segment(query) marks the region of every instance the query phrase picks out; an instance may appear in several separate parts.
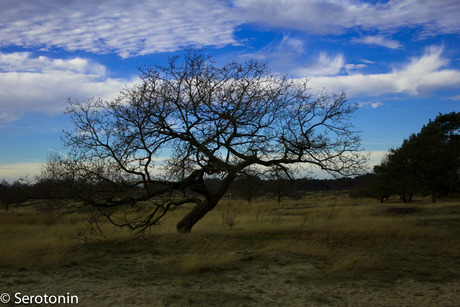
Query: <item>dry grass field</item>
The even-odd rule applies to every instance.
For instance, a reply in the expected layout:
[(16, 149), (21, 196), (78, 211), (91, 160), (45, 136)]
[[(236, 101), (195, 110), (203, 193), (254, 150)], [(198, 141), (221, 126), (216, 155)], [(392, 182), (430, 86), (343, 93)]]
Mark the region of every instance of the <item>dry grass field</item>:
[(12, 295), (10, 305), (14, 306), (14, 294), (19, 292), (23, 295), (78, 295), (80, 306), (369, 306), (458, 306), (460, 297), (460, 202), (450, 199), (433, 204), (426, 200), (418, 200), (411, 204), (403, 204), (395, 201), (382, 204), (370, 199), (353, 199), (341, 194), (313, 193), (300, 200), (286, 200), (281, 203), (260, 199), (250, 204), (239, 200), (223, 200), (217, 208), (196, 225), (191, 235), (175, 234), (175, 224), (186, 212), (184, 207), (172, 212), (163, 224), (142, 235), (137, 236), (106, 224), (101, 225), (107, 237), (101, 238), (87, 234), (85, 216), (81, 213), (67, 213), (61, 217), (38, 212), (33, 205), (0, 212), (0, 291)]

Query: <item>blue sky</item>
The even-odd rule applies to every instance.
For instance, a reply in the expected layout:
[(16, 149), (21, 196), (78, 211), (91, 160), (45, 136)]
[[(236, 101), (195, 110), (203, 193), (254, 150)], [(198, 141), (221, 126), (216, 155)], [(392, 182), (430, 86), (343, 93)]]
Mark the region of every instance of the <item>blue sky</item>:
[(361, 131), (363, 148), (371, 153), (370, 166), (378, 162), (390, 148), (399, 146), (411, 133), (418, 132), (422, 126), (439, 113), (460, 112), (460, 2), (456, 0), (407, 0), (385, 1), (331, 0), (270, 0), (262, 1), (240, 0), (227, 1), (209, 0), (134, 1), (54, 0), (0, 0), (0, 179), (11, 181), (27, 174), (33, 178), (51, 150), (63, 151), (60, 141), (61, 130), (71, 130), (72, 124), (63, 112), (68, 98), (83, 101), (92, 97), (112, 99), (124, 88), (137, 80), (137, 66), (166, 63), (168, 57), (178, 54), (185, 47), (203, 47), (220, 64), (234, 60), (241, 61), (254, 58), (268, 62), (273, 71), (289, 75), (293, 78), (310, 78), (311, 91), (346, 92), (349, 101), (360, 105), (353, 124)]

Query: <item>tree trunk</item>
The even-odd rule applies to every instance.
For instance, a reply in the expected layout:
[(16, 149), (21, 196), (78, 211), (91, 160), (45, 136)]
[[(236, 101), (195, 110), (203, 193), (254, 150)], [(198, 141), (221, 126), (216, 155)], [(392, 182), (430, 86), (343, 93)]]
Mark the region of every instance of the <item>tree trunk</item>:
[(437, 193), (436, 193), (437, 191), (436, 186), (437, 185), (433, 184), (432, 189), (432, 203), (436, 203), (437, 197)]
[(206, 186), (202, 180), (200, 188), (194, 192), (199, 192), (200, 194), (206, 196), (204, 200), (197, 202), (194, 208), (176, 225), (176, 228), (179, 233), (190, 233), (194, 225), (210, 211), (214, 209), (217, 205), (220, 200), (225, 194), (227, 191), (229, 186), (236, 177), (236, 172), (231, 172), (226, 176), (221, 185), (216, 193), (210, 194)]
[(179, 233), (190, 233), (194, 225), (203, 217), (210, 211), (216, 207), (218, 200), (214, 201), (204, 200), (203, 202), (197, 203), (193, 209), (176, 225), (176, 228)]
[(407, 200), (406, 195), (407, 194), (403, 193), (401, 194), (400, 195), (400, 199), (404, 202), (402, 203), (407, 203)]

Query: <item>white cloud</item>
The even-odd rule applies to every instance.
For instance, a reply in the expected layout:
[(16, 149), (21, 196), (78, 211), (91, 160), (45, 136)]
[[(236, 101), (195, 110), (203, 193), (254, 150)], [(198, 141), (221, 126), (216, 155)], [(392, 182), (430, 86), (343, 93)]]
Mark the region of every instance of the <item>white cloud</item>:
[(355, 70), (359, 70), (367, 67), (369, 66), (365, 64), (346, 64), (345, 67), (346, 71), (349, 73)]
[(375, 35), (377, 36), (366, 36), (353, 40), (353, 42), (362, 43), (370, 45), (380, 46), (392, 49), (398, 49), (402, 48), (402, 45), (397, 41), (388, 39), (384, 36), (380, 35)]
[(335, 75), (341, 72), (342, 68), (344, 68), (344, 63), (345, 61), (343, 55), (340, 54), (333, 57), (328, 56), (325, 52), (321, 52), (317, 60), (313, 65), (295, 70), (295, 74), (301, 76), (322, 76)]
[(14, 53), (0, 53), (0, 72), (36, 72), (43, 73), (41, 72), (63, 71), (100, 76), (106, 74), (106, 68), (102, 65), (79, 57), (68, 59), (54, 59), (43, 56), (33, 57), (31, 53), (27, 52), (18, 52)]
[(450, 100), (459, 101), (460, 101), (460, 95), (456, 95), (456, 96), (449, 97)]
[(358, 106), (361, 107), (367, 108), (371, 108), (375, 109), (380, 107), (384, 105), (385, 104), (379, 101), (377, 102), (358, 102)]
[(0, 53), (0, 99), (2, 106), (0, 110), (0, 123), (17, 120), (24, 111), (42, 111), (54, 113), (59, 113), (63, 112), (68, 97), (84, 100), (94, 96), (109, 99), (115, 98), (125, 85), (132, 81), (108, 78), (105, 66), (82, 58), (60, 59), (52, 59), (44, 56), (34, 57), (29, 53)]
[(405, 66), (387, 73), (377, 74), (363, 74), (359, 73), (346, 75), (312, 77), (309, 85), (316, 89), (320, 89), (324, 88), (329, 91), (339, 92), (345, 91), (349, 97), (363, 96), (368, 96), (373, 97), (388, 94), (396, 94), (401, 93), (413, 95), (423, 95), (440, 89), (449, 88), (460, 88), (460, 71), (446, 68), (449, 61), (441, 56), (443, 47), (431, 47), (426, 50), (424, 55), (419, 58), (414, 58)]
[(114, 1), (72, 0), (68, 1), (48, 0), (25, 1), (3, 0), (0, 15), (0, 27), (2, 31), (0, 46), (12, 45), (51, 48), (57, 47), (72, 51), (81, 50), (97, 53), (115, 52), (122, 57), (178, 50), (185, 46), (222, 46), (237, 43), (233, 35), (235, 26), (241, 22), (234, 10), (223, 2), (210, 0), (182, 1)]
[(320, 34), (331, 33), (340, 33), (344, 25), (350, 23), (349, 18), (351, 12), (358, 8), (349, 1), (338, 2), (336, 1), (314, 1), (292, 0), (281, 1), (271, 0), (264, 1), (244, 0), (235, 0), (235, 5), (244, 12), (249, 20), (253, 21), (262, 22), (271, 26), (292, 28)]
[(293, 36), (289, 35), (285, 35), (279, 40), (275, 40), (270, 43), (266, 46), (260, 49), (256, 52), (250, 53), (246, 53), (240, 57), (249, 58), (261, 60), (269, 60), (272, 62), (282, 62), (284, 66), (286, 64), (292, 64), (292, 59), (300, 56), (304, 51), (304, 41)]
[(388, 155), (388, 151), (371, 151), (368, 163), (368, 166), (369, 170), (372, 170), (374, 166), (379, 165), (380, 165), (383, 159)]
[(363, 62), (363, 63), (370, 64), (374, 64), (375, 62), (370, 60), (364, 59), (359, 60)]
[(346, 0), (287, 0), (283, 1), (273, 0), (260, 1), (252, 0), (234, 0), (236, 6), (245, 12), (248, 20), (260, 22), (273, 26), (291, 28), (321, 34), (331, 33), (333, 34), (342, 33), (351, 28), (361, 28), (367, 30), (392, 31), (401, 27), (411, 27), (420, 26), (423, 30), (423, 34), (454, 33), (460, 31), (460, 22), (458, 18), (460, 14), (460, 5), (458, 0), (404, 0), (381, 2), (373, 4), (362, 1)]
[(243, 59), (255, 59), (268, 62), (272, 70), (284, 73), (289, 72), (298, 71), (299, 59), (303, 59), (305, 52), (305, 41), (290, 34), (282, 35), (282, 38), (273, 40), (265, 46), (259, 49), (255, 52), (251, 52), (238, 56)]

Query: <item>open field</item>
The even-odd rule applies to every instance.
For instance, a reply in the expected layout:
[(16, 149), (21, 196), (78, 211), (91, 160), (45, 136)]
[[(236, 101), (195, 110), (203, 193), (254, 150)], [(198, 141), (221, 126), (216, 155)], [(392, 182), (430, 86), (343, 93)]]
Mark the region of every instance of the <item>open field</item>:
[(175, 224), (186, 212), (184, 207), (173, 212), (162, 224), (143, 235), (134, 236), (127, 231), (118, 229), (106, 224), (102, 225), (108, 238), (87, 237), (85, 217), (82, 213), (70, 213), (60, 217), (37, 212), (33, 206), (0, 212), (0, 292), (9, 292), (14, 302), (14, 292), (30, 295), (78, 295), (80, 306), (356, 306), (456, 306), (460, 297), (460, 201), (448, 200), (433, 204), (426, 200), (420, 200), (410, 204), (392, 202), (381, 204), (369, 199), (352, 199), (340, 194), (314, 193), (301, 200), (290, 200), (279, 203), (260, 199), (250, 204), (237, 200), (223, 200), (217, 209), (200, 221), (189, 235), (175, 234)]

